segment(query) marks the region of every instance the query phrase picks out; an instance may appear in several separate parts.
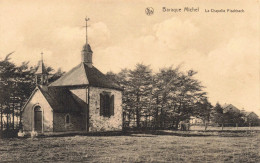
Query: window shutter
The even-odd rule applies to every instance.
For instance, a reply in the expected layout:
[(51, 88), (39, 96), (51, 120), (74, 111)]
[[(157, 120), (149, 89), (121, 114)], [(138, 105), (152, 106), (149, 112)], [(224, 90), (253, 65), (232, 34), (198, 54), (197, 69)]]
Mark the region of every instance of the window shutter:
[(114, 96), (113, 94), (110, 98), (110, 116), (113, 115), (114, 115)]
[(100, 94), (100, 116), (103, 116), (104, 114), (104, 95), (102, 94)]

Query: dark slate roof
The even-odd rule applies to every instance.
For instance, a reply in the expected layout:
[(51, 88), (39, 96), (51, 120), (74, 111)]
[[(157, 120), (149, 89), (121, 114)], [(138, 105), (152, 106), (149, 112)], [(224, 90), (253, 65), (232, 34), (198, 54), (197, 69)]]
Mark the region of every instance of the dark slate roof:
[(86, 86), (88, 85), (96, 87), (109, 88), (115, 89), (122, 90), (120, 86), (116, 83), (114, 82), (106, 76), (96, 68), (94, 66), (90, 67), (86, 65), (86, 64), (82, 62), (82, 63), (75, 67), (73, 69), (66, 73), (60, 78), (54, 82), (49, 85), (50, 86)]
[(245, 116), (249, 116), (252, 112), (245, 112)]
[(240, 110), (238, 108), (231, 104), (225, 104), (221, 107), (223, 107), (224, 112), (227, 112), (231, 110), (231, 111), (240, 112)]
[(40, 86), (37, 88), (39, 88), (43, 95), (46, 99), (52, 108), (54, 112), (83, 112), (82, 104), (79, 103), (78, 99), (75, 99), (75, 96), (67, 89), (63, 87), (54, 87)]
[(258, 115), (256, 113), (252, 112), (245, 112), (245, 116), (247, 116), (251, 115), (252, 117), (252, 115), (256, 117), (258, 117)]

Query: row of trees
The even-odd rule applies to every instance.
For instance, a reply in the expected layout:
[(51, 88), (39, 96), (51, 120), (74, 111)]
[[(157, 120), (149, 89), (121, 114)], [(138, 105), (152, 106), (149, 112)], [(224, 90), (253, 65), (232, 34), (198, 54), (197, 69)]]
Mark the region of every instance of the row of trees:
[(208, 110), (211, 106), (207, 99), (206, 94), (203, 90), (202, 83), (194, 77), (197, 72), (190, 70), (186, 72), (181, 71), (179, 66), (175, 68), (171, 67), (161, 69), (158, 73), (153, 73), (149, 65), (137, 64), (134, 70), (124, 69), (120, 72), (116, 74), (112, 72), (107, 73), (107, 76), (116, 81), (124, 88), (123, 97), (123, 109), (129, 119), (135, 119), (137, 127), (141, 127), (141, 118), (150, 116), (156, 127), (166, 126), (164, 124), (171, 123), (171, 126), (176, 129), (181, 121), (189, 120), (190, 116), (193, 115), (206, 119), (208, 115)]
[[(142, 121), (147, 121), (147, 117), (157, 127), (162, 127), (170, 123), (172, 128), (178, 129), (179, 122), (188, 121), (191, 115), (192, 116), (202, 119), (204, 123), (211, 121), (219, 124), (224, 123), (239, 123), (243, 121), (243, 119), (240, 114), (223, 113), (223, 109), (218, 103), (214, 108), (207, 99), (206, 92), (202, 90), (204, 88), (200, 81), (195, 78), (197, 73), (196, 71), (190, 70), (185, 72), (180, 70), (179, 66), (175, 68), (171, 67), (160, 69), (158, 73), (153, 73), (152, 69), (147, 65), (141, 64), (137, 64), (133, 70), (129, 69), (123, 69), (118, 73), (108, 72), (107, 76), (119, 84), (124, 89), (123, 94), (123, 109), (127, 119), (130, 120), (134, 120), (138, 128), (142, 127)], [(4, 120), (6, 128), (15, 127), (15, 116), (18, 122), (19, 116), (21, 112), (21, 108), (29, 97), (35, 86), (35, 74), (37, 67), (37, 65), (29, 67), (27, 61), (18, 66), (9, 60), (12, 53), (10, 53), (2, 60), (0, 60), (0, 114), (1, 130), (3, 127)], [(53, 68), (47, 66), (46, 69), (49, 74), (49, 83), (50, 83), (59, 78), (64, 73), (60, 69), (54, 72)]]
[[(134, 70), (124, 69), (116, 74), (112, 72), (108, 72), (106, 75), (112, 79), (124, 88), (123, 97), (123, 109), (126, 115), (128, 121), (134, 120), (136, 127), (140, 128), (142, 123), (140, 122), (147, 122), (147, 117), (151, 118), (155, 127), (169, 127), (169, 125), (164, 125), (170, 123), (170, 127), (176, 130), (181, 122), (188, 122), (191, 116), (201, 119), (205, 125), (208, 123), (220, 125), (225, 124), (235, 124), (246, 125), (245, 116), (243, 113), (230, 111), (225, 112), (219, 103), (214, 106), (209, 102), (205, 91), (203, 91), (203, 86), (200, 81), (195, 78), (197, 73), (193, 70), (191, 70), (184, 72), (180, 70), (180, 66), (175, 68), (171, 67), (160, 69), (158, 73), (153, 73), (149, 65), (137, 64)], [(260, 122), (258, 120), (249, 120), (253, 122)]]
[[(3, 126), (8, 129), (10, 128), (15, 129), (15, 118), (17, 123), (20, 121), (20, 117), (21, 109), (24, 104), (29, 97), (36, 85), (35, 80), (35, 73), (38, 65), (32, 66), (28, 66), (29, 62), (22, 62), (22, 64), (18, 66), (14, 64), (14, 63), (10, 61), (10, 57), (13, 52), (8, 54), (4, 59), (0, 60), (0, 116), (1, 130), (3, 130)], [(57, 79), (64, 73), (60, 69), (51, 75), (50, 74), (49, 82), (51, 82)], [(54, 72), (53, 68), (47, 66), (46, 70), (50, 73)]]

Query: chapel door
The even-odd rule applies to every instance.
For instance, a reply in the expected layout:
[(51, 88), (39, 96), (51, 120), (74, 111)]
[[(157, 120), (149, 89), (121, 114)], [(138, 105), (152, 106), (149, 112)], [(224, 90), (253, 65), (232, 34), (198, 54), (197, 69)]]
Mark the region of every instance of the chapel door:
[(42, 132), (42, 111), (40, 107), (39, 106), (35, 108), (34, 111), (34, 127), (35, 131), (40, 132)]

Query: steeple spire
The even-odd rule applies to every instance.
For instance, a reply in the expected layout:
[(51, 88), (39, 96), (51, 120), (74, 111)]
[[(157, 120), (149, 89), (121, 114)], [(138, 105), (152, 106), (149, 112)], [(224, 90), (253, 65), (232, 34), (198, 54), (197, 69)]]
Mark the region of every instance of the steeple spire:
[(48, 73), (44, 65), (43, 58), (43, 51), (41, 54), (41, 59), (38, 63), (37, 71), (35, 73), (36, 77), (35, 81), (36, 79), (36, 85), (40, 84), (41, 85), (48, 84)]
[(88, 26), (87, 23), (90, 19), (87, 17), (85, 18), (86, 24), (86, 44), (85, 44), (81, 53), (81, 61), (87, 65), (88, 67), (92, 67), (92, 53), (93, 53), (89, 44), (88, 43), (88, 39), (87, 30)]

